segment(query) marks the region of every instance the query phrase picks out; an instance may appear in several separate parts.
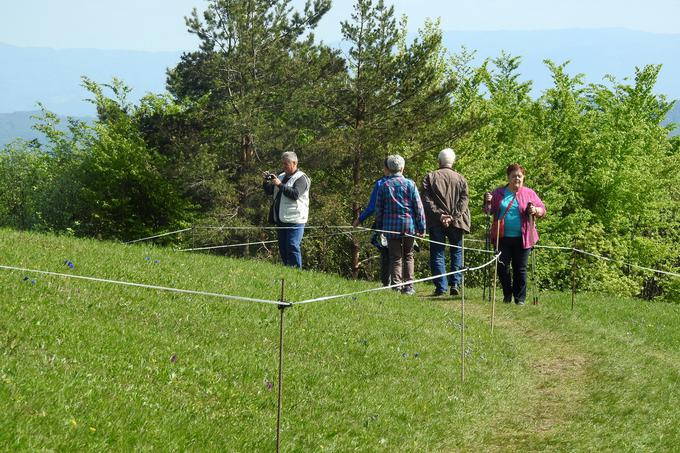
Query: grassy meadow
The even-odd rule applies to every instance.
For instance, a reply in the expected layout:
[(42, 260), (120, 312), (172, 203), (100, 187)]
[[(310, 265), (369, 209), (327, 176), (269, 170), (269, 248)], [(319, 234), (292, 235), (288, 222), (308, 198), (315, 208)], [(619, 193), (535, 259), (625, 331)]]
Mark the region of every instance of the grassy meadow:
[[(496, 328), (490, 333), (490, 305), (481, 300), (481, 290), (466, 290), (465, 349), (465, 381), (461, 383), (461, 298), (428, 298), (433, 286), (423, 284), (415, 298), (382, 291), (285, 309), (284, 401), (281, 444), (284, 451), (674, 451), (680, 443), (677, 421), (680, 417), (680, 306), (592, 294), (578, 294), (573, 312), (570, 294), (542, 293), (540, 306), (496, 305)], [(0, 451), (103, 451), (118, 450), (205, 451), (274, 451), (276, 434), (279, 309), (275, 306), (72, 279), (0, 269)], [(275, 300), (280, 297), (281, 279), (285, 279), (285, 299), (293, 301), (375, 287), (375, 283), (350, 281), (331, 275), (291, 269), (263, 262), (184, 253), (145, 244), (131, 245), (0, 230), (0, 265)]]

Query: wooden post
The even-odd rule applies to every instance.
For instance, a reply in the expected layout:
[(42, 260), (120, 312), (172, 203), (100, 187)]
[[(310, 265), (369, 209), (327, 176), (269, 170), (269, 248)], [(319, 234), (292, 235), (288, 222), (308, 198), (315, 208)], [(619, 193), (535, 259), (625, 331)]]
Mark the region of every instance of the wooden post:
[(572, 247), (572, 258), (571, 273), (572, 281), (571, 288), (572, 292), (571, 296), (571, 309), (573, 312), (574, 308), (575, 297), (576, 287), (575, 279), (576, 277), (576, 249)]
[[(466, 272), (462, 272), (461, 277), (461, 381), (464, 382), (465, 378), (465, 276)], [(464, 234), (460, 233), (462, 234), (462, 239), (461, 243), (462, 247), (462, 264), (461, 268), (464, 269), (465, 267), (465, 257), (464, 238)]]
[[(278, 375), (278, 386), (277, 409), (276, 438), (276, 449), (277, 453), (280, 453), (280, 438), (282, 411), (283, 381), (283, 365), (284, 315), (285, 309), (289, 305), (279, 305), (278, 307), (280, 315), (279, 332), (279, 352)], [(281, 296), (280, 301), (284, 304), (284, 298), (285, 280), (283, 278), (281, 284)]]

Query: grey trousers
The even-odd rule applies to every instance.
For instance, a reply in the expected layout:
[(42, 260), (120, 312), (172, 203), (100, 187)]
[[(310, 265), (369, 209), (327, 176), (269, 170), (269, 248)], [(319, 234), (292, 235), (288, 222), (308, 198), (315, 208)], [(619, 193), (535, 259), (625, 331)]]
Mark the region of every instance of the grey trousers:
[[(414, 237), (402, 237), (400, 238), (387, 238), (388, 246), (391, 283), (394, 285), (413, 280), (414, 276), (414, 255), (413, 253)], [(409, 285), (402, 288), (403, 290), (413, 285)]]

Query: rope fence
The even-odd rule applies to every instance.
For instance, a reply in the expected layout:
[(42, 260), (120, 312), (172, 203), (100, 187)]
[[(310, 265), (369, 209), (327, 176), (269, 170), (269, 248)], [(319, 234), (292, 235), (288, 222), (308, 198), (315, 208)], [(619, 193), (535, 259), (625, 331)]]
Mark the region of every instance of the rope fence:
[[(345, 230), (340, 232), (328, 233), (322, 236), (309, 236), (304, 239), (315, 239), (364, 232), (376, 232), (386, 234), (401, 234), (425, 242), (481, 253), (494, 254), (493, 250), (468, 247), (464, 247), (448, 243), (436, 241), (429, 238), (427, 234), (423, 237), (404, 233), (399, 231), (384, 230), (359, 226), (355, 228), (351, 225), (306, 225), (304, 230)], [(641, 270), (674, 277), (680, 277), (680, 273), (661, 270), (643, 266), (615, 259), (573, 247), (537, 244), (533, 247), (539, 249), (556, 250), (577, 253), (606, 261)], [(207, 230), (267, 230), (271, 231), (294, 228), (285, 226), (197, 226), (159, 234), (126, 242), (124, 244), (133, 244), (171, 235), (175, 235), (189, 231), (202, 229)], [(278, 240), (255, 241), (211, 246), (195, 247), (175, 250), (179, 252), (202, 251), (270, 244), (278, 243)], [(483, 243), (487, 241), (481, 239), (465, 238), (466, 242)], [(368, 261), (376, 257), (370, 257), (359, 262), (362, 263)]]
[[(464, 247), (464, 241), (485, 242), (480, 240), (463, 238), (462, 246), (453, 245), (411, 235), (407, 235), (426, 242), (482, 253), (494, 254), (493, 258), (478, 266), (465, 268), (450, 272), (391, 285), (377, 287), (340, 294), (329, 295), (296, 301), (286, 301), (284, 297), (284, 280), (281, 281), (281, 292), (279, 300), (272, 300), (224, 294), (213, 292), (174, 288), (157, 285), (70, 274), (6, 265), (0, 265), (0, 269), (53, 276), (58, 277), (147, 289), (182, 294), (186, 294), (253, 303), (267, 304), (276, 306), (280, 313), (279, 325), (278, 382), (276, 429), (276, 450), (280, 451), (283, 390), (284, 315), (285, 309), (300, 305), (304, 305), (357, 296), (363, 294), (386, 290), (395, 290), (401, 287), (429, 281), (456, 274), (462, 274), (461, 313), (460, 373), (461, 381), (465, 381), (465, 275), (470, 272), (497, 266), (501, 254), (493, 250)], [(574, 302), (574, 258), (577, 253), (643, 270), (680, 278), (678, 273), (654, 269), (625, 262), (576, 248), (551, 245), (537, 245), (536, 248), (572, 252), (572, 310)], [(273, 230), (291, 227), (259, 227), (255, 226), (237, 227), (224, 226), (218, 227), (201, 226), (163, 233), (127, 242), (125, 244), (132, 244), (167, 236), (179, 234), (197, 229), (236, 230)], [(393, 231), (347, 226), (308, 226), (304, 229), (319, 230), (341, 230), (319, 236), (311, 236), (306, 239), (352, 234), (361, 232), (402, 233)], [(177, 250), (183, 252), (262, 244), (276, 243), (276, 240), (199, 247)], [(496, 282), (492, 285), (494, 290), (491, 317), (491, 332), (493, 333), (495, 312)], [(534, 303), (537, 304), (537, 297), (534, 295)]]
[(18, 271), (67, 278), (91, 281), (132, 287), (136, 287), (185, 294), (204, 296), (241, 301), (278, 305), (290, 305), (290, 303), (285, 303), (278, 301), (223, 294), (211, 292), (182, 289), (139, 283), (116, 280), (94, 277), (74, 275), (41, 270), (17, 267), (4, 265), (0, 265), (0, 269)]

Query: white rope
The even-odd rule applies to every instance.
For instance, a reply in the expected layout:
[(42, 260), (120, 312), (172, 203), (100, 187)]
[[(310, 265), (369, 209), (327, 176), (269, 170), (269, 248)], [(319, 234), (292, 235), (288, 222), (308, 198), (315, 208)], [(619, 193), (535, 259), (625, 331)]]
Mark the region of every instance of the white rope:
[(397, 234), (402, 235), (426, 242), (437, 244), (449, 247), (474, 251), (485, 253), (495, 253), (491, 250), (479, 249), (475, 248), (463, 247), (451, 244), (440, 242), (430, 239), (426, 237), (421, 237), (407, 233), (397, 231), (376, 229), (364, 227), (357, 227), (358, 229), (383, 233), (393, 234)]
[(534, 245), (535, 248), (551, 249), (556, 250), (558, 250), (571, 251), (575, 249), (568, 247), (557, 246), (541, 245), (540, 245)]
[[(178, 252), (183, 252), (204, 250), (208, 250), (226, 248), (245, 246), (262, 244), (261, 245), (273, 243), (278, 243), (278, 239), (276, 240), (262, 241), (249, 242), (236, 244), (228, 244), (216, 246), (211, 246), (174, 250)], [(341, 231), (343, 232), (330, 233), (323, 235), (310, 236), (303, 239), (316, 239), (340, 235), (346, 235), (351, 233), (348, 231)]]
[(77, 279), (128, 286), (144, 288), (178, 293), (205, 296), (242, 301), (262, 303), (283, 306), (290, 306), (290, 303), (260, 299), (237, 296), (208, 292), (173, 288), (160, 286), (129, 282), (68, 274), (59, 273), (40, 270), (22, 268), (10, 266), (0, 265), (0, 269), (13, 270), (17, 271)]
[(130, 244), (134, 243), (148, 240), (160, 237), (177, 234), (188, 231), (193, 229), (193, 227), (189, 228), (188, 228), (180, 230), (169, 232), (164, 233), (148, 237), (138, 239), (126, 242), (124, 243), (126, 244)]
[[(229, 226), (196, 226), (195, 229), (205, 229), (228, 230), (271, 230), (288, 229), (299, 228), (296, 226)], [(346, 226), (336, 225), (327, 226), (321, 225), (305, 225), (305, 229), (350, 229), (355, 228), (350, 225)]]
[(600, 259), (621, 264), (635, 268), (650, 271), (656, 273), (677, 277), (680, 277), (680, 274), (676, 273), (659, 270), (651, 268), (645, 267), (606, 257), (598, 255), (582, 250), (574, 248), (573, 251), (580, 253)]
[(204, 250), (210, 250), (226, 248), (245, 246), (260, 244), (262, 245), (272, 243), (277, 243), (279, 240), (268, 240), (270, 241), (246, 242), (248, 243), (231, 244), (215, 246), (200, 247), (184, 249), (177, 249), (176, 252), (184, 252)]
[(409, 281), (398, 284), (385, 286), (343, 294), (327, 296), (295, 302), (293, 305), (299, 305), (347, 297), (370, 292), (378, 291), (397, 288), (418, 283), (452, 275), (480, 269), (488, 266), (493, 263), (499, 258), (500, 254), (497, 254), (493, 259), (482, 265), (472, 268), (467, 268), (438, 275)]

